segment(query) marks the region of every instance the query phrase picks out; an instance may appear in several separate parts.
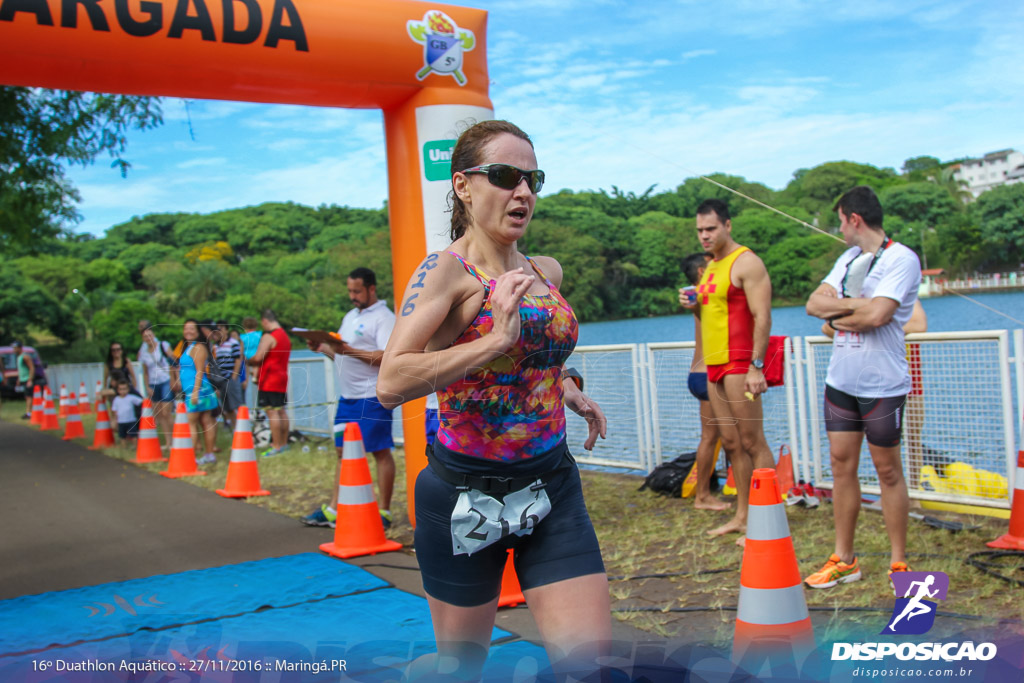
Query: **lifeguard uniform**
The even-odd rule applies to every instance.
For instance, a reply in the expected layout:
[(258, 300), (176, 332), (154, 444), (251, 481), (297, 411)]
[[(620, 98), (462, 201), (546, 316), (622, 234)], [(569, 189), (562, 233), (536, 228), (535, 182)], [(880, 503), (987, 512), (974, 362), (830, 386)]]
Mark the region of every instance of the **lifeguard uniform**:
[(741, 245), (724, 257), (710, 261), (698, 286), (698, 298), (701, 308), (702, 346), (708, 374), (708, 381), (719, 382), (728, 374), (747, 374), (752, 358), (754, 321), (744, 290), (731, 283), (731, 271), (737, 258), (751, 249)]

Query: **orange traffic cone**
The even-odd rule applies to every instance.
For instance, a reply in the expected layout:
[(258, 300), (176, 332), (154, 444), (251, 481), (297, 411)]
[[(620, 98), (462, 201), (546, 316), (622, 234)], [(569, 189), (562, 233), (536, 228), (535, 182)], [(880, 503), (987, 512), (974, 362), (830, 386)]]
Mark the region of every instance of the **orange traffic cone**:
[(727, 480), (723, 488), (722, 493), (725, 495), (736, 495), (737, 491), (734, 480), (732, 466), (729, 466), (727, 472)]
[(92, 412), (84, 380), (80, 384), (80, 389), (78, 399), (78, 409), (79, 415), (87, 414)]
[(749, 502), (750, 506), (740, 579), (740, 590), (733, 646), (733, 661), (750, 673), (758, 675), (764, 663), (773, 668), (773, 675), (787, 675), (774, 667), (783, 667), (788, 671), (801, 663), (815, 648), (814, 635), (805, 600), (803, 585), (774, 469), (760, 468), (753, 471)]
[(343, 457), (339, 480), (339, 491), (334, 542), (319, 545), (320, 550), (341, 559), (398, 550), (402, 544), (386, 539), (363, 447), (362, 435), (356, 422), (346, 424), (344, 435)]
[(1019, 450), (1017, 466), (1014, 479), (1014, 487), (1008, 533), (993, 541), (987, 543), (986, 545), (993, 548), (1006, 549), (1024, 550), (1024, 450)]
[(270, 495), (269, 491), (261, 489), (251, 427), (249, 412), (247, 406), (241, 406), (238, 410), (233, 438), (231, 455), (224, 489), (219, 489), (215, 492), (224, 497), (235, 498)]
[(84, 429), (78, 411), (78, 407), (75, 393), (71, 392), (69, 396), (67, 408), (67, 413), (65, 425), (65, 431), (62, 440), (69, 440), (76, 438), (85, 437)]
[(58, 416), (62, 419), (67, 417), (67, 409), (68, 393), (66, 385), (62, 384), (60, 389), (59, 398)]
[(59, 430), (59, 425), (58, 416), (53, 401), (53, 396), (48, 387), (44, 389), (45, 400), (43, 420), (40, 426), (40, 430)]
[(30, 424), (39, 426), (42, 424), (44, 417), (43, 392), (41, 387), (37, 385), (34, 389)]
[(186, 476), (206, 475), (205, 471), (198, 470), (184, 402), (178, 402), (172, 436), (172, 446), (168, 469), (159, 473), (165, 477), (174, 478)]
[(780, 448), (779, 453), (779, 457), (776, 469), (778, 485), (783, 499), (788, 498), (788, 493), (795, 485), (792, 458), (788, 445), (783, 444)]
[(513, 607), (520, 604), (524, 604), (525, 600), (514, 568), (513, 557), (513, 550), (509, 548), (503, 574), (500, 594), (498, 603), (498, 607)]
[(95, 450), (106, 447), (115, 445), (115, 441), (107, 410), (105, 404), (101, 401), (97, 401), (96, 410), (97, 417), (95, 426), (93, 443), (90, 449)]
[[(136, 463), (160, 462), (166, 460), (163, 455), (156, 427), (151, 401), (147, 397), (142, 404), (142, 412), (139, 425), (136, 453)], [(187, 418), (186, 416), (186, 432), (188, 432)]]

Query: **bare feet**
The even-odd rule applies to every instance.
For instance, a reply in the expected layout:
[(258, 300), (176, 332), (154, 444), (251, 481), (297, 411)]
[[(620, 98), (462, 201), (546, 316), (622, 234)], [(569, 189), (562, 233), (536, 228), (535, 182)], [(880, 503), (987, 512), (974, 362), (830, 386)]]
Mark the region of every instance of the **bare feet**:
[(740, 522), (734, 518), (725, 524), (721, 526), (706, 532), (708, 536), (719, 536), (731, 533), (745, 533), (746, 529), (745, 523)]
[(723, 511), (731, 508), (731, 504), (709, 495), (704, 498), (699, 498), (695, 499), (694, 506), (695, 509), (716, 511)]

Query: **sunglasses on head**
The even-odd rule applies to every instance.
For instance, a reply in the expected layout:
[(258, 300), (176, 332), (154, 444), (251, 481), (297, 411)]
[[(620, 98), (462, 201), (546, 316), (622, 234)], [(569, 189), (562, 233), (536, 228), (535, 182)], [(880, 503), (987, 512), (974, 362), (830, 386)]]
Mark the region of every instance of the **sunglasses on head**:
[(463, 170), (463, 174), (480, 173), (486, 173), (489, 183), (502, 189), (511, 190), (516, 188), (524, 177), (527, 179), (527, 184), (532, 193), (537, 194), (543, 186), (545, 178), (544, 172), (538, 169), (526, 171), (508, 164), (494, 163), (474, 167)]

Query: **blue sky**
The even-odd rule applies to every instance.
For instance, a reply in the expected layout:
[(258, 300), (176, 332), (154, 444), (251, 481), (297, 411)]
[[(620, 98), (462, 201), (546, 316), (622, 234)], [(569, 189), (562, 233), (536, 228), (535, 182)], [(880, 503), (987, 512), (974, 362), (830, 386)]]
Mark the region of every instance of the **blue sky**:
[[(907, 157), (929, 154), (944, 160), (1024, 145), (1024, 4), (1001, 0), (987, 2), (751, 0), (648, 1), (578, 0), (483, 0), (447, 3), (485, 8), (489, 12), (488, 41), (491, 95), (497, 117), (512, 120), (533, 136), (540, 165), (548, 174), (545, 192), (618, 188), (639, 193), (654, 184), (666, 191), (694, 175), (725, 172), (782, 189), (796, 170), (839, 159), (899, 168)], [(125, 179), (102, 158), (86, 169), (72, 168), (70, 175), (82, 194), (80, 231), (97, 234), (138, 214), (172, 211), (206, 212), (276, 201), (378, 208), (387, 197), (382, 114), (375, 111), (167, 99), (163, 127), (130, 136), (126, 158), (134, 165)]]

